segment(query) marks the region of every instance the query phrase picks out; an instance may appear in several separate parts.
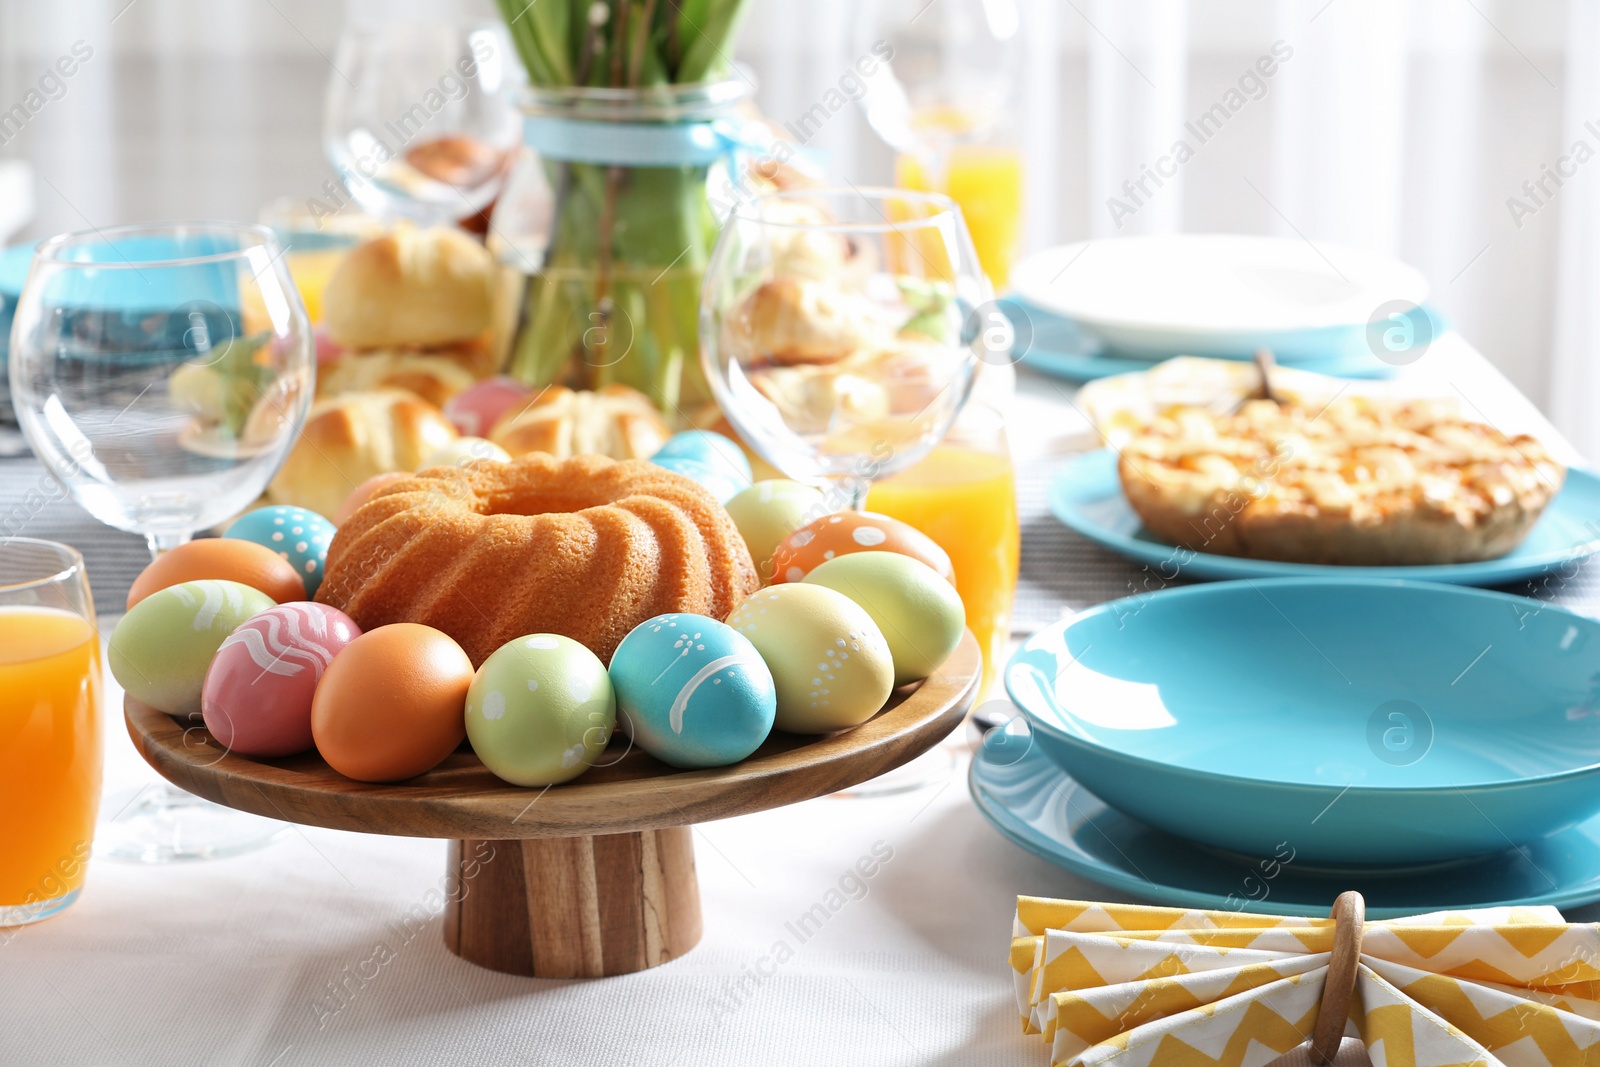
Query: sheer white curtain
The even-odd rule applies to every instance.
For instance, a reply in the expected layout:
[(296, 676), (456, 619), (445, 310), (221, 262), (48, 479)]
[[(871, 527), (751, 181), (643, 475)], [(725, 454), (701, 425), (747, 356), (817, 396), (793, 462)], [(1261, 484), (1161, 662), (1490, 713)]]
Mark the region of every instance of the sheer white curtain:
[[(1592, 354), (1600, 337), (1600, 163), (1580, 154), (1600, 151), (1600, 1), (1567, 0), (1019, 0), (1026, 22), (1015, 131), (1029, 169), (1027, 243), (1032, 247), (1118, 233), (1249, 231), (1371, 246), (1422, 267), (1447, 318), (1551, 414), (1587, 455), (1600, 460), (1600, 377)], [(208, 215), (252, 217), (267, 198), (313, 196), (330, 173), (319, 148), (320, 101), (338, 28), (348, 16), (389, 17), (439, 9), (444, 0), (347, 0), (8, 0), (0, 6), (0, 111), (9, 108), (74, 41), (84, 40), (96, 53), (20, 135), (0, 143), (0, 157), (30, 160), (38, 171), (36, 218), (29, 235), (137, 219)], [(804, 114), (849, 67), (853, 20), (862, 0), (753, 0), (736, 52), (761, 79), (761, 108), (779, 123)], [(857, 182), (889, 179), (891, 159), (852, 109), (844, 109), (812, 141), (835, 174)], [(455, 0), (444, 9), (489, 11), (488, 0)], [(1162, 161), (1186, 138), (1194, 150), (1181, 164)], [(960, 0), (932, 0), (927, 17)]]

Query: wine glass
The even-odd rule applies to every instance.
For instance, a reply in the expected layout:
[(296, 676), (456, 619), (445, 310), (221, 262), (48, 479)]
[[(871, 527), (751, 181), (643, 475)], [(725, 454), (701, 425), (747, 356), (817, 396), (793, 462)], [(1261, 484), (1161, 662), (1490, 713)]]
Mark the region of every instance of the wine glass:
[[(39, 245), (17, 306), (11, 334), (9, 374), (18, 422), (37, 456), (88, 513), (109, 526), (144, 534), (154, 557), (247, 509), (258, 498), (296, 440), (313, 395), (314, 363), (310, 326), (275, 239), (266, 227), (227, 223), (178, 223), (119, 227), (57, 236)], [(151, 863), (226, 855), (262, 845), (286, 830), (283, 824), (223, 808), (170, 787), (145, 792), (102, 827), (103, 854)]]
[(396, 21), (346, 26), (338, 44), (325, 95), (323, 133), (325, 154), (354, 198), (367, 211), (384, 219), (408, 218), (422, 225), (451, 223), (480, 213), (495, 200), (521, 139), (521, 119), (511, 101), (512, 80), (520, 69), (502, 23), (487, 21), (461, 24)]
[(767, 461), (796, 480), (827, 487), (831, 510), (861, 509), (872, 480), (909, 467), (928, 454), (947, 432), (968, 396), (993, 309), (990, 287), (978, 264), (960, 210), (944, 195), (893, 189), (851, 187), (842, 189), (798, 189), (769, 194), (736, 206), (724, 227), (708, 267), (702, 298), (700, 342), (704, 370), (721, 409), (745, 441)]

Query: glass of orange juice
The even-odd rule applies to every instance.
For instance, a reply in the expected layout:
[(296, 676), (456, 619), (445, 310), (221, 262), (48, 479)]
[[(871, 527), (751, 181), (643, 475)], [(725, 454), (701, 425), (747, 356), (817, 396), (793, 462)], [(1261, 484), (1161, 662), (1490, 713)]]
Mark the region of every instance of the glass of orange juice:
[(939, 164), (940, 173), (913, 154), (899, 154), (895, 166), (896, 185), (906, 188), (946, 193), (962, 208), (980, 264), (996, 290), (1004, 289), (1021, 242), (1024, 187), (1022, 152), (1016, 148), (994, 144), (963, 144), (954, 146)]
[(967, 624), (983, 650), (984, 674), (978, 698), (983, 701), (1005, 660), (1019, 569), (1020, 535), (1014, 473), (1003, 416), (989, 405), (969, 402), (944, 440), (925, 458), (909, 468), (872, 485), (867, 503), (868, 510), (892, 516), (917, 528), (937, 542), (951, 557), (957, 589), (965, 607)]
[(102, 764), (100, 725), (102, 698), (101, 654), (83, 558), (69, 545), (15, 536), (0, 541), (0, 926), (16, 926), (44, 919), (70, 905), (81, 891), (91, 846), (100, 793)]

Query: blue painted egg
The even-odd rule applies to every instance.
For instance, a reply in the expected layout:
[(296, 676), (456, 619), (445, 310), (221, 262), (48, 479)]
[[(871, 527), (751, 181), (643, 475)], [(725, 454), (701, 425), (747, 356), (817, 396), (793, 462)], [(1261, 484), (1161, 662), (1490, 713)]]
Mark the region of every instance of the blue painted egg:
[(691, 768), (720, 766), (736, 763), (753, 753), (770, 734), (776, 713), (776, 690), (771, 672), (751, 642), (727, 625), (705, 616), (666, 613), (635, 626), (616, 649), (609, 669), (622, 728), (639, 747), (672, 766)]
[(726, 469), (730, 474), (736, 473), (746, 486), (753, 480), (752, 468), (748, 458), (741, 447), (728, 437), (711, 431), (692, 430), (675, 433), (652, 457), (653, 462), (665, 458), (689, 459), (714, 469)]
[(749, 476), (740, 474), (730, 465), (717, 458), (714, 464), (684, 457), (659, 455), (651, 460), (655, 464), (694, 480), (705, 488), (724, 504), (752, 484)]
[(270, 506), (257, 509), (242, 516), (227, 529), (224, 536), (253, 542), (268, 547), (290, 562), (305, 583), (307, 599), (314, 597), (322, 581), (328, 547), (335, 531), (333, 524), (316, 512), (294, 506)]

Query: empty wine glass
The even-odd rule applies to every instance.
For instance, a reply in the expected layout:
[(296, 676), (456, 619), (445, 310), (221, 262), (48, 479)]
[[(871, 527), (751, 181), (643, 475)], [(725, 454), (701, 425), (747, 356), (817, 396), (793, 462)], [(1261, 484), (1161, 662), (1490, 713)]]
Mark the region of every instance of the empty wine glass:
[(710, 260), (702, 297), (700, 345), (705, 372), (722, 411), (747, 443), (773, 465), (797, 480), (829, 487), (834, 507), (860, 509), (872, 480), (908, 467), (929, 453), (950, 428), (967, 397), (983, 342), (991, 292), (976, 259), (960, 210), (947, 196), (889, 188), (795, 189), (757, 198), (734, 208)]
[(347, 26), (338, 43), (325, 95), (323, 132), (325, 153), (355, 199), (367, 211), (384, 219), (407, 218), (424, 225), (448, 223), (481, 213), (497, 196), (514, 153), (521, 145), (521, 119), (511, 101), (512, 80), (519, 70), (503, 26), (497, 22), (456, 24), (398, 21)]
[[(36, 455), (89, 514), (111, 526), (145, 535), (153, 557), (244, 511), (257, 499), (295, 441), (313, 396), (314, 360), (308, 319), (272, 233), (265, 227), (225, 223), (183, 223), (120, 227), (57, 236), (39, 245), (14, 316), (8, 369), (17, 418)], [(259, 846), (285, 830), (282, 824), (227, 809), (168, 787), (146, 792), (100, 831), (105, 855), (149, 862), (220, 856)]]

